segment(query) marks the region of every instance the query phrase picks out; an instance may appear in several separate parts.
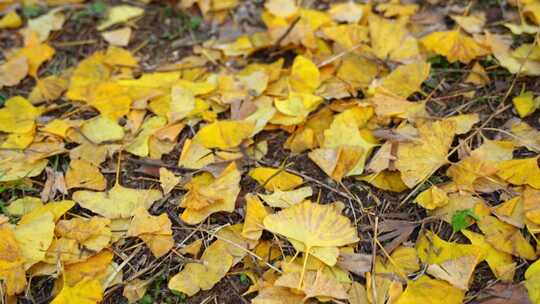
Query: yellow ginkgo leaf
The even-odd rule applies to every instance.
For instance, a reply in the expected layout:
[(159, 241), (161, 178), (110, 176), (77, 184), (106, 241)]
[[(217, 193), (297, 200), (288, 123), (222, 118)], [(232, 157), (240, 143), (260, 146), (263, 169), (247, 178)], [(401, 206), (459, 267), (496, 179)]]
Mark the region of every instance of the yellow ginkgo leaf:
[(67, 189), (76, 188), (83, 188), (100, 191), (105, 190), (107, 183), (106, 179), (101, 173), (98, 168), (94, 166), (90, 163), (83, 160), (74, 159), (70, 161), (70, 164), (65, 176), (65, 181)]
[(22, 24), (22, 18), (17, 14), (18, 13), (14, 10), (5, 15), (1, 18), (0, 19), (0, 29), (14, 29), (20, 27)]
[(200, 143), (198, 141), (194, 141), (190, 139), (186, 139), (183, 145), (181, 153), (178, 162), (178, 166), (185, 168), (194, 169), (200, 169), (209, 164), (214, 163), (215, 160), (214, 155), (211, 150), (205, 147)]
[(291, 74), (288, 81), (292, 91), (299, 93), (313, 93), (319, 86), (321, 82), (320, 79), (320, 74), (319, 70), (315, 64), (309, 59), (303, 56), (297, 56), (294, 61), (291, 70)]
[(270, 212), (263, 204), (257, 196), (250, 194), (246, 195), (246, 213), (242, 232), (242, 236), (248, 239), (254, 240), (258, 240), (261, 236), (264, 229), (263, 220)]
[(249, 176), (257, 181), (261, 185), (266, 189), (272, 191), (278, 189), (284, 191), (291, 190), (299, 186), (303, 183), (302, 177), (289, 173), (279, 168), (261, 167), (253, 169), (249, 172)]
[(168, 194), (169, 193), (178, 185), (182, 177), (178, 177), (172, 172), (166, 168), (162, 166), (159, 170), (159, 173), (160, 183), (163, 190), (164, 194)]
[(455, 260), (462, 257), (469, 256), (477, 256), (479, 262), (483, 257), (484, 252), (477, 245), (463, 244), (452, 242), (448, 242), (439, 238), (435, 233), (428, 231), (419, 237), (416, 243), (416, 248), (421, 261), (427, 264), (441, 264), (447, 261)]
[(246, 255), (246, 251), (249, 245), (247, 241), (240, 236), (241, 225), (235, 225), (221, 230), (217, 233), (218, 239), (206, 249), (200, 259), (203, 263), (187, 263), (181, 271), (170, 279), (168, 285), (169, 289), (179, 291), (191, 296), (197, 293), (201, 290), (209, 290), (226, 275), (230, 268), (237, 263)]
[(0, 243), (0, 278), (6, 285), (6, 291), (9, 296), (14, 295), (23, 291), (26, 285), (26, 278), (24, 265), (25, 259), (12, 228), (5, 224), (0, 226), (0, 238), (3, 240)]
[(103, 292), (101, 284), (96, 278), (91, 280), (84, 280), (80, 282), (73, 286), (69, 286), (65, 283), (59, 294), (52, 300), (51, 304), (68, 304), (72, 303), (85, 304), (97, 304), (102, 300), (103, 296)]
[(26, 196), (15, 200), (9, 203), (9, 204), (6, 208), (9, 214), (17, 216), (22, 216), (29, 213), (35, 209), (43, 205), (40, 198), (36, 197)]
[(149, 145), (149, 141), (152, 134), (153, 134), (165, 126), (167, 121), (164, 117), (158, 116), (154, 116), (145, 121), (142, 125), (140, 133), (127, 145), (126, 150), (131, 153), (140, 157), (147, 157), (150, 151)]
[(360, 177), (358, 179), (366, 182), (380, 189), (395, 192), (401, 192), (409, 188), (403, 183), (399, 172), (384, 170), (378, 173), (375, 173)]
[(301, 281), (301, 274), (297, 272), (287, 273), (278, 278), (274, 284), (276, 286), (286, 287), (294, 289), (298, 289), (303, 292), (305, 296), (304, 299), (319, 297), (338, 299), (347, 299), (348, 295), (346, 291), (345, 285), (340, 282), (331, 274), (325, 274), (321, 271), (307, 271), (304, 276), (303, 281)]
[(222, 211), (229, 212), (234, 211), (236, 199), (240, 191), (239, 183), (241, 175), (237, 168), (236, 164), (233, 162), (223, 170), (219, 176), (214, 179), (208, 180), (199, 185), (193, 185), (189, 192), (185, 195), (180, 203), (180, 207), (186, 208), (181, 216), (182, 220), (189, 224), (197, 224), (203, 221), (213, 213)]
[(28, 100), (20, 96), (14, 96), (5, 101), (4, 107), (0, 109), (0, 131), (10, 133), (28, 133), (34, 130), (35, 126), (35, 119), (40, 113), (39, 109), (34, 107)]
[(272, 207), (277, 208), (286, 208), (300, 203), (313, 194), (312, 188), (308, 186), (305, 186), (294, 190), (284, 191), (277, 189), (275, 189), (273, 193), (269, 194), (258, 194), (259, 197), (267, 204)]
[(389, 19), (381, 17), (375, 14), (369, 14), (368, 19), (370, 38), (371, 36), (371, 45), (373, 52), (379, 59), (386, 60), (390, 56), (392, 52), (399, 49), (403, 44), (403, 42), (408, 34), (406, 26), (407, 21), (405, 18), (397, 19)]
[(150, 215), (145, 208), (141, 207), (135, 210), (133, 218), (127, 233), (128, 236), (135, 236), (141, 238), (150, 249), (155, 257), (159, 258), (168, 252), (174, 245), (174, 240), (172, 236), (171, 222), (166, 213), (156, 216)]
[[(46, 43), (40, 43), (37, 36), (31, 36), (29, 40), (25, 45), (25, 47), (19, 50), (15, 53), (14, 57), (25, 56), (28, 62), (28, 74), (33, 77), (37, 79), (37, 74), (39, 69), (42, 64), (53, 57), (56, 51)], [(31, 34), (35, 35), (33, 32)]]
[(194, 137), (193, 140), (198, 142), (207, 148), (216, 148), (225, 149), (237, 147), (245, 139), (251, 136), (255, 126), (253, 122), (226, 120), (220, 120), (206, 125), (201, 128)]
[(525, 273), (525, 280), (524, 284), (527, 289), (529, 298), (532, 303), (538, 303), (540, 300), (540, 261), (536, 261), (528, 267)]
[(418, 130), (420, 138), (412, 142), (400, 143), (397, 155), (396, 167), (401, 173), (403, 182), (410, 188), (421, 182), (432, 174), (441, 166), (447, 162), (447, 154), (456, 130), (456, 124), (452, 121), (440, 121), (432, 123), (423, 123), (418, 126)]
[(84, 261), (67, 265), (65, 265), (64, 270), (64, 275), (65, 283), (69, 286), (73, 286), (80, 282), (84, 280), (101, 279), (106, 273), (107, 269), (111, 264), (113, 260), (114, 254), (109, 250), (104, 250)]
[(492, 246), (488, 243), (483, 235), (467, 230), (461, 230), (462, 233), (470, 240), (473, 245), (475, 245), (484, 252), (484, 259), (488, 264), (490, 268), (498, 279), (505, 281), (512, 281), (514, 276), (516, 263), (512, 259), (512, 255), (508, 253), (498, 250)]
[(489, 48), (477, 42), (472, 38), (464, 34), (459, 30), (454, 30), (450, 31), (433, 32), (420, 40), (427, 49), (445, 57), (452, 63), (458, 61), (464, 63), (468, 63), (475, 58), (489, 54), (490, 52)]
[(523, 118), (530, 115), (539, 107), (540, 99), (536, 98), (535, 100), (533, 93), (531, 91), (527, 91), (520, 94), (520, 95), (513, 98), (512, 101), (517, 112), (521, 118)]
[(301, 93), (291, 92), (286, 99), (275, 99), (274, 102), (276, 108), (279, 112), (276, 114), (281, 114), (282, 118), (278, 115), (274, 116), (271, 121), (276, 124), (289, 125), (294, 125), (299, 124), (305, 121), (310, 112), (316, 109), (323, 100), (321, 97), (307, 93)]
[(333, 148), (326, 148), (316, 149), (308, 153), (309, 158), (323, 170), (328, 176), (337, 181), (341, 181), (341, 179), (351, 173), (352, 170), (356, 168), (359, 163), (365, 160), (365, 151), (362, 147), (344, 146), (345, 147)]
[(31, 30), (37, 34), (39, 41), (43, 42), (43, 41), (47, 40), (52, 30), (53, 31), (60, 30), (64, 24), (65, 18), (64, 14), (62, 12), (62, 8), (57, 8), (49, 11), (49, 12), (36, 18), (30, 19), (29, 18), (27, 28)]
[(53, 240), (55, 227), (53, 214), (50, 212), (44, 212), (23, 223), (19, 223), (15, 228), (14, 233), (21, 252), (25, 259), (25, 264), (26, 268), (40, 261), (44, 260), (46, 252)]
[(486, 21), (485, 13), (474, 13), (468, 16), (451, 15), (450, 17), (462, 28), (470, 34), (474, 34), (482, 32), (484, 26)]
[(27, 58), (24, 56), (20, 56), (10, 59), (0, 66), (0, 88), (7, 86), (13, 86), (17, 85), (21, 81), (28, 75), (29, 67)]
[(434, 304), (458, 304), (462, 303), (465, 295), (465, 292), (441, 280), (432, 279), (425, 275), (424, 275), (415, 281), (409, 281), (406, 289), (394, 303), (399, 304), (433, 303)]
[(66, 264), (70, 264), (84, 261), (106, 248), (109, 244), (112, 237), (111, 226), (111, 221), (106, 218), (95, 216), (88, 219), (84, 218), (75, 218), (68, 220), (60, 220), (57, 225), (55, 232), (57, 237), (53, 242), (47, 251), (46, 256), (46, 262), (52, 264), (61, 261)]
[(497, 176), (506, 181), (512, 184), (517, 185), (528, 185), (537, 189), (540, 189), (540, 170), (537, 162), (537, 158), (525, 158), (523, 159), (516, 159), (508, 160), (501, 162), (498, 166)]
[(117, 184), (109, 190), (105, 192), (97, 192), (81, 190), (73, 193), (73, 199), (82, 207), (90, 210), (105, 217), (112, 219), (121, 218), (128, 218), (133, 216), (135, 210), (139, 207), (149, 208), (153, 202), (161, 198), (162, 196), (161, 191), (152, 189), (147, 190), (141, 189), (134, 189), (126, 188), (118, 184)]
[(104, 30), (116, 24), (125, 22), (133, 18), (143, 15), (144, 9), (138, 7), (126, 5), (119, 5), (108, 9), (106, 18), (99, 24), (98, 24), (97, 28), (99, 31)]
[(390, 92), (401, 97), (405, 98), (409, 97), (413, 93), (419, 91), (421, 88), (421, 84), (428, 78), (430, 71), (430, 64), (423, 61), (418, 61), (418, 62), (402, 65), (401, 65), (384, 78), (380, 86)]
[(465, 82), (475, 84), (473, 85), (483, 86), (487, 85), (490, 81), (490, 79), (485, 70), (479, 62), (475, 62), (469, 74), (465, 80)]
[(449, 202), (448, 197), (445, 191), (434, 185), (420, 193), (416, 198), (416, 202), (423, 207), (430, 210), (446, 205)]
[(53, 221), (55, 222), (59, 220), (65, 213), (75, 205), (75, 202), (70, 200), (64, 200), (62, 201), (50, 202), (46, 204), (43, 204), (35, 208), (30, 212), (26, 213), (20, 220), (18, 224), (26, 224), (31, 222), (42, 216), (46, 213), (50, 212), (53, 216)]
[(99, 144), (106, 141), (117, 141), (123, 139), (124, 135), (124, 129), (113, 120), (102, 116), (99, 116), (86, 122), (81, 126), (81, 132), (87, 139), (96, 144)]
[(454, 259), (445, 261), (438, 264), (430, 264), (427, 269), (427, 273), (438, 279), (444, 280), (456, 287), (462, 290), (468, 290), (471, 279), (476, 266), (479, 261), (479, 257), (474, 255), (467, 255), (469, 256), (464, 256)]
[(299, 204), (295, 205), (274, 214), (267, 216), (264, 220), (265, 229), (288, 238), (302, 243), (308, 250), (314, 247), (329, 247), (342, 246), (359, 241), (356, 230), (353, 228), (349, 219), (339, 213), (339, 211), (332, 205), (323, 205), (311, 202), (307, 200)]
[(491, 216), (483, 216), (477, 223), (479, 228), (484, 233), (486, 241), (495, 248), (501, 251), (530, 260), (536, 259), (536, 253), (534, 249), (527, 239), (522, 234), (518, 228), (499, 220), (495, 217)]

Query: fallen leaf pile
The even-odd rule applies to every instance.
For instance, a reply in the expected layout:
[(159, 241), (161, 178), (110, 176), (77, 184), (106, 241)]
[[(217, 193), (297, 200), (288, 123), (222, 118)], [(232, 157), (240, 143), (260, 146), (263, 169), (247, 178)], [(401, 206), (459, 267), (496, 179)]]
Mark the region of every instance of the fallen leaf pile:
[[(0, 240), (0, 296), (5, 303), (27, 302), (78, 303), (118, 302), (122, 296), (130, 303), (219, 303), (291, 304), (325, 302), (361, 304), (466, 303), (540, 303), (540, 187), (538, 111), (540, 100), (535, 77), (540, 75), (540, 2), (535, 0), (497, 1), (504, 9), (487, 6), (480, 1), (463, 6), (443, 1), (315, 1), (269, 0), (256, 2), (235, 0), (134, 1), (122, 4), (74, 0), (0, 1)], [(175, 15), (184, 25), (181, 33), (147, 34), (153, 23), (169, 24)], [(175, 44), (169, 58), (153, 58), (144, 49), (162, 47)], [(57, 40), (73, 34), (92, 38), (78, 41)]]

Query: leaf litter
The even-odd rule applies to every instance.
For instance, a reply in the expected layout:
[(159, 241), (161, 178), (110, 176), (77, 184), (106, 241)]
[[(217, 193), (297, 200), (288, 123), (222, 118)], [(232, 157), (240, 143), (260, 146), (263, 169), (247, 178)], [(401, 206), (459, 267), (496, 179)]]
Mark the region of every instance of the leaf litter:
[(540, 273), (538, 236), (540, 232), (539, 100), (536, 76), (540, 75), (540, 3), (533, 0), (508, 1), (494, 7), (480, 2), (465, 6), (436, 0), (413, 4), (405, 1), (343, 2), (276, 0), (260, 1), (134, 1), (126, 4), (64, 0), (7, 1), (0, 4), (0, 90), (0, 292), (3, 302), (101, 303), (133, 302), (314, 303), (540, 303)]

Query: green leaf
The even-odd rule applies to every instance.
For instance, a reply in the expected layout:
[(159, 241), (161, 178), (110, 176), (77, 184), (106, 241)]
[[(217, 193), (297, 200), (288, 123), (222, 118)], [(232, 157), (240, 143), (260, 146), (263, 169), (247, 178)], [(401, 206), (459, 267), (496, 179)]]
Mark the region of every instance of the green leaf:
[(90, 5), (89, 9), (92, 15), (101, 15), (105, 13), (107, 9), (107, 7), (105, 3), (101, 2), (95, 2)]
[(22, 14), (27, 18), (33, 18), (38, 16), (44, 12), (44, 8), (36, 4), (31, 4), (33, 5), (26, 5), (22, 7)]
[(144, 297), (139, 300), (139, 304), (153, 304), (154, 302), (152, 297), (148, 294), (147, 293)]
[(241, 283), (244, 284), (248, 284), (250, 283), (250, 279), (249, 278), (245, 273), (241, 273), (239, 278)]
[(457, 211), (452, 217), (452, 227), (454, 232), (457, 232), (461, 230), (466, 228), (471, 225), (469, 218), (476, 219), (474, 220), (479, 220), (479, 217), (470, 209), (463, 209), (465, 210)]
[(189, 20), (189, 26), (191, 30), (195, 30), (199, 28), (202, 22), (202, 19), (200, 17), (196, 16), (192, 16)]

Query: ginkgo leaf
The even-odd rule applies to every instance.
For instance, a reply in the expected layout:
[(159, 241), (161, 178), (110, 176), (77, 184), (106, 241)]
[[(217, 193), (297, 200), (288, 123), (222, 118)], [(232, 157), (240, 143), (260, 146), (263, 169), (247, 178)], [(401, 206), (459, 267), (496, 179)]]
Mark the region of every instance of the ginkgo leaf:
[(484, 257), (490, 268), (498, 279), (505, 281), (512, 281), (514, 276), (516, 263), (512, 259), (512, 255), (496, 249), (488, 243), (483, 235), (467, 230), (460, 231), (470, 240), (472, 244), (477, 246), (484, 251)]
[(295, 14), (298, 9), (298, 8), (293, 0), (270, 0), (265, 2), (265, 8), (272, 14), (276, 16), (286, 18), (294, 14)]
[[(170, 279), (168, 285), (169, 289), (179, 291), (191, 296), (197, 293), (201, 290), (209, 290), (226, 275), (230, 268), (240, 260), (246, 253), (245, 251), (248, 243), (239, 236), (240, 225), (237, 225), (220, 230), (221, 236), (205, 250), (200, 260), (204, 263), (187, 263), (181, 271)], [(225, 241), (221, 239), (225, 233), (227, 236)]]
[(178, 177), (172, 172), (166, 168), (162, 166), (159, 170), (160, 183), (163, 190), (164, 194), (167, 194), (171, 192), (179, 183), (181, 179), (182, 178)]
[(445, 191), (434, 185), (419, 194), (416, 198), (416, 202), (423, 207), (431, 210), (448, 204), (448, 197)]
[(83, 160), (73, 159), (75, 160), (71, 160), (69, 168), (65, 176), (65, 180), (67, 189), (76, 188), (83, 188), (100, 191), (105, 190), (106, 186), (106, 179), (101, 173), (98, 168), (87, 162)]
[(462, 303), (464, 298), (465, 292), (441, 280), (431, 279), (427, 276), (423, 275), (415, 281), (409, 281), (407, 287), (401, 296), (397, 299), (396, 304), (408, 304), (423, 303), (444, 304), (442, 303), (457, 304)]
[(263, 221), (266, 216), (270, 213), (268, 209), (262, 203), (257, 196), (251, 194), (246, 196), (246, 213), (242, 232), (242, 236), (248, 239), (254, 240), (258, 240), (261, 236), (264, 229)]
[(29, 70), (28, 59), (24, 56), (21, 56), (10, 59), (0, 66), (0, 88), (7, 86), (14, 86), (18, 84), (28, 75)]
[(108, 9), (106, 19), (101, 22), (97, 27), (98, 31), (104, 30), (116, 24), (125, 22), (133, 18), (141, 16), (145, 12), (142, 8), (126, 5), (119, 5)]
[(259, 197), (267, 204), (272, 207), (277, 208), (286, 208), (300, 203), (313, 194), (312, 187), (306, 186), (294, 190), (284, 191), (276, 189), (270, 194), (258, 194)]
[(127, 236), (136, 236), (142, 239), (152, 252), (155, 257), (159, 258), (168, 252), (174, 245), (174, 240), (172, 236), (171, 222), (169, 218), (165, 213), (158, 216), (153, 216), (148, 213), (144, 207), (139, 207), (134, 212), (134, 216), (127, 232)]
[(100, 279), (106, 273), (107, 269), (111, 264), (113, 260), (114, 254), (109, 250), (104, 250), (82, 262), (65, 265), (64, 274), (65, 283), (69, 286), (73, 286), (80, 282), (84, 280)]
[(439, 279), (447, 281), (455, 287), (464, 290), (469, 290), (469, 283), (473, 275), (474, 270), (478, 262), (478, 256), (472, 255), (468, 256), (464, 256), (451, 260), (447, 260), (438, 264), (433, 264), (429, 265), (427, 269), (427, 273)]
[(540, 170), (537, 162), (537, 158), (525, 158), (523, 159), (517, 159), (507, 160), (500, 163), (498, 167), (497, 176), (501, 178), (506, 181), (515, 185), (528, 185), (538, 189), (540, 189)]
[(96, 118), (88, 121), (84, 123), (81, 127), (81, 131), (84, 136), (95, 144), (99, 144), (106, 141), (116, 141), (121, 140), (124, 136), (124, 132), (123, 128), (114, 121), (112, 119), (100, 116)]
[(349, 297), (344, 286), (334, 277), (330, 275), (327, 275), (320, 271), (308, 271), (304, 276), (303, 282), (301, 279), (301, 274), (297, 272), (291, 273), (287, 273), (278, 278), (274, 284), (275, 286), (279, 286), (299, 289), (305, 294), (305, 299), (317, 297), (321, 297), (339, 299), (345, 299)]
[(137, 136), (129, 143), (125, 149), (129, 152), (140, 157), (148, 156), (150, 150), (149, 145), (150, 136), (166, 125), (166, 118), (159, 116), (154, 116), (145, 121), (141, 126), (141, 130)]
[(193, 140), (198, 142), (207, 148), (215, 148), (226, 149), (236, 147), (245, 139), (251, 136), (255, 125), (251, 122), (239, 121), (234, 121), (220, 120), (206, 125), (201, 128), (194, 137)]
[(196, 185), (185, 195), (180, 203), (180, 207), (186, 208), (180, 218), (187, 223), (192, 225), (202, 222), (213, 213), (222, 211), (229, 212), (234, 211), (236, 199), (240, 191), (239, 183), (241, 175), (233, 161), (232, 163), (225, 168), (217, 178), (207, 181), (200, 185)]
[(529, 298), (532, 303), (538, 303), (540, 300), (540, 261), (536, 261), (528, 267), (525, 273), (525, 280), (524, 284), (527, 289)]
[(286, 172), (286, 171), (279, 168), (261, 167), (253, 169), (249, 172), (249, 176), (257, 181), (263, 187), (268, 190), (280, 190), (285, 191), (293, 189), (299, 186), (303, 183), (303, 178), (294, 174)]
[(0, 236), (2, 240), (0, 243), (0, 278), (6, 285), (6, 291), (9, 296), (14, 295), (23, 291), (26, 285), (26, 280), (24, 264), (25, 258), (17, 240), (14, 231), (9, 226), (4, 224), (5, 225), (0, 225)]
[(289, 77), (289, 85), (294, 92), (301, 93), (312, 93), (319, 87), (320, 83), (320, 73), (316, 65), (309, 59), (303, 56), (297, 56), (294, 61), (291, 70), (291, 74)]
[(59, 294), (52, 300), (51, 304), (67, 304), (71, 303), (88, 304), (97, 304), (102, 300), (103, 296), (103, 292), (102, 287), (99, 281), (95, 279), (90, 280), (84, 280), (80, 282), (73, 286), (69, 286), (65, 283)]
[(35, 197), (26, 196), (15, 200), (9, 203), (9, 204), (6, 208), (9, 214), (17, 216), (22, 216), (31, 212), (35, 209), (44, 205), (39, 197)]
[(54, 222), (54, 215), (50, 212), (45, 212), (28, 220), (23, 223), (19, 223), (15, 228), (14, 232), (16, 240), (19, 245), (21, 252), (25, 259), (25, 264), (26, 268), (40, 261), (44, 260), (46, 252), (53, 240), (55, 227)]
[(340, 214), (332, 205), (323, 205), (311, 202), (306, 200), (306, 201), (283, 210), (275, 214), (265, 217), (264, 222), (265, 229), (275, 233), (300, 242), (309, 249), (316, 246), (321, 247), (325, 247), (342, 246), (353, 243), (359, 240), (356, 231), (351, 225), (349, 219)]
[(465, 244), (461, 244), (453, 242), (448, 242), (440, 238), (431, 231), (428, 231), (419, 237), (416, 243), (416, 248), (421, 261), (428, 264), (441, 264), (447, 261), (455, 260), (465, 256), (477, 256), (480, 261), (483, 257), (484, 252), (483, 252), (475, 245)]
[(28, 100), (20, 96), (16, 96), (5, 100), (4, 107), (0, 109), (0, 131), (10, 133), (27, 133), (34, 130), (35, 125), (35, 118), (40, 114), (39, 109), (34, 107)]
[(109, 190), (104, 192), (80, 191), (75, 192), (72, 197), (79, 205), (105, 217), (112, 219), (121, 218), (128, 218), (133, 216), (136, 209), (141, 206), (147, 208), (155, 201), (161, 198), (163, 194), (158, 190), (133, 189), (127, 188), (117, 184)]
[(421, 182), (432, 174), (441, 166), (447, 162), (447, 156), (448, 150), (452, 142), (456, 128), (455, 122), (449, 121), (440, 121), (429, 124), (419, 124), (418, 129), (420, 137), (418, 141), (404, 143), (400, 143), (397, 155), (396, 167), (401, 173), (403, 182), (410, 188)]
[(57, 8), (51, 10), (46, 14), (40, 16), (36, 18), (28, 20), (27, 28), (31, 30), (38, 35), (39, 41), (43, 41), (47, 40), (51, 32), (51, 31), (60, 30), (62, 27), (65, 20), (65, 17), (62, 12), (62, 8)]
[(456, 30), (448, 31), (434, 32), (422, 38), (421, 42), (427, 49), (444, 56), (452, 63), (453, 62), (459, 61), (463, 63), (468, 63), (475, 58), (489, 54), (490, 52), (489, 48), (477, 42), (472, 38), (464, 34), (458, 29)]
[(522, 235), (518, 228), (503, 222), (492, 216), (484, 216), (477, 222), (478, 226), (485, 236), (487, 242), (495, 248), (501, 251), (527, 259), (532, 260), (536, 258), (536, 253), (534, 249), (527, 239)]
[(420, 90), (422, 83), (428, 78), (430, 71), (430, 66), (427, 62), (418, 61), (418, 62), (402, 65), (397, 68), (384, 78), (383, 79), (380, 86), (392, 93), (405, 98), (409, 97), (413, 93)]
[(0, 29), (13, 29), (17, 28), (21, 26), (23, 21), (21, 17), (19, 16), (15, 10), (12, 11), (6, 14), (1, 18), (0, 19)]

